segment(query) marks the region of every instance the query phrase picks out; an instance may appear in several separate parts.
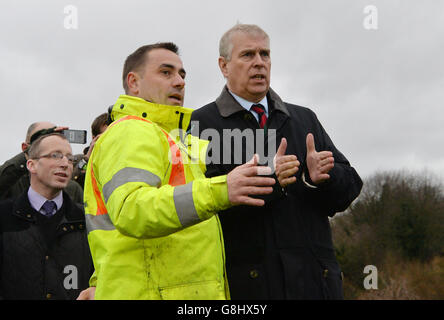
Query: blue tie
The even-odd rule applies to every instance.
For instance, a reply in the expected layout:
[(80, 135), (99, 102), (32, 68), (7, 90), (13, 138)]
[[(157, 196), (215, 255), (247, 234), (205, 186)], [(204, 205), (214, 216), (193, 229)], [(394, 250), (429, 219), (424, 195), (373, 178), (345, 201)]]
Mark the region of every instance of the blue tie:
[(57, 208), (56, 203), (53, 201), (48, 200), (42, 205), (41, 210), (43, 210), (43, 214), (47, 217), (48, 217), (52, 216), (55, 212)]

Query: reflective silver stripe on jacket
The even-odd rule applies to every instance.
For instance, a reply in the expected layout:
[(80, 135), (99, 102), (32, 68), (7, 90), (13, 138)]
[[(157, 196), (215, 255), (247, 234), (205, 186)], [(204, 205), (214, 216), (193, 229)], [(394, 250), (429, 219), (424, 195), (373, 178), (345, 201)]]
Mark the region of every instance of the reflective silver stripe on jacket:
[(183, 227), (187, 227), (195, 224), (201, 221), (198, 215), (194, 205), (192, 190), (193, 182), (187, 184), (178, 186), (175, 187), (173, 195), (174, 201), (175, 206), (178, 217)]
[(103, 188), (103, 193), (105, 202), (107, 203), (109, 198), (115, 189), (129, 182), (143, 182), (151, 186), (156, 187), (160, 187), (161, 183), (161, 179), (156, 175), (149, 171), (138, 168), (127, 167), (120, 170), (113, 176), (111, 180), (106, 183)]
[(113, 230), (116, 228), (115, 227), (110, 219), (108, 214), (98, 215), (96, 215), (86, 214), (85, 217), (87, 232), (88, 235), (91, 231), (98, 230)]

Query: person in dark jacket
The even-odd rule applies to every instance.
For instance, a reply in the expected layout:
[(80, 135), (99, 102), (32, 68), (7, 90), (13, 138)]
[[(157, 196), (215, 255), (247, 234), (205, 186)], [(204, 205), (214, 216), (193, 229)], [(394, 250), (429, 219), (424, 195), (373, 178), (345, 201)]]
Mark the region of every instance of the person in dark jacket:
[(82, 290), (88, 287), (89, 279), (94, 271), (87, 238), (83, 208), (72, 201), (68, 194), (62, 191), (70, 180), (72, 172), (72, 149), (66, 138), (62, 134), (53, 133), (39, 138), (30, 146), (27, 167), (30, 173), (31, 180), (29, 189), (16, 199), (10, 199), (0, 202), (0, 298), (17, 300), (26, 299), (76, 299)]
[(95, 118), (91, 125), (92, 140), (89, 146), (83, 150), (83, 154), (79, 154), (75, 155), (75, 159), (73, 165), (73, 180), (77, 182), (83, 189), (85, 181), (86, 170), (87, 164), (95, 144), (95, 143), (101, 135), (108, 127), (108, 112), (102, 114)]
[[(263, 151), (262, 159), (270, 166), (286, 157), (287, 164), (280, 168), (276, 165), (276, 177), (284, 189), (278, 188), (262, 208), (239, 206), (219, 214), (225, 243), (227, 275), (232, 299), (342, 299), (342, 273), (335, 256), (329, 220), (337, 212), (344, 211), (359, 194), (362, 187), (362, 181), (343, 154), (337, 149), (313, 112), (307, 108), (283, 102), (279, 96), (269, 87), (271, 62), (268, 36), (259, 26), (238, 24), (224, 34), (220, 42), (219, 66), (227, 82), (220, 96), (213, 102), (192, 113), (191, 133), (210, 140), (207, 157), (212, 161), (207, 167), (206, 175), (210, 177), (225, 174), (241, 162), (248, 160), (248, 153)], [(238, 139), (233, 149), (230, 137), (238, 138), (241, 133), (245, 139)], [(275, 151), (279, 143), (279, 151)]]
[[(43, 130), (51, 128), (60, 131), (69, 128), (65, 127), (57, 127), (53, 124), (49, 122), (35, 122), (29, 126), (25, 140), (21, 145), (22, 151), (18, 154), (4, 163), (0, 168), (0, 199), (14, 199), (21, 195), (24, 191), (29, 189), (30, 184), (29, 175), (26, 166), (27, 157), (26, 153), (31, 144), (31, 137)], [(83, 203), (83, 188), (75, 181), (70, 181), (66, 187), (65, 190), (70, 196), (73, 201), (77, 203)]]

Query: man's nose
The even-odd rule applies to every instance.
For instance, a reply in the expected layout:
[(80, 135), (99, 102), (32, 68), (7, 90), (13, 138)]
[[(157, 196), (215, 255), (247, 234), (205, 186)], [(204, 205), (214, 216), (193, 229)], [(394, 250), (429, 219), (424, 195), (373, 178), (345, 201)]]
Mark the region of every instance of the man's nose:
[(256, 53), (254, 57), (253, 64), (256, 67), (261, 67), (265, 66), (265, 62), (263, 58), (259, 52), (257, 53)]
[(185, 82), (184, 78), (181, 75), (177, 74), (174, 79), (173, 86), (177, 88), (183, 88), (185, 86)]
[(67, 156), (65, 155), (60, 161), (60, 163), (59, 161), (61, 167), (67, 168), (68, 167), (70, 163)]

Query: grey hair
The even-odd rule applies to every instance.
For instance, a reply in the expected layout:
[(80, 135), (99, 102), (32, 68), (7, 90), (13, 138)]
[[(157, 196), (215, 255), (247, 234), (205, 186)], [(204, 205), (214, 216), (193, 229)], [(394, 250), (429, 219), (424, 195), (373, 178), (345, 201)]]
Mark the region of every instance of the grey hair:
[(224, 33), (220, 40), (219, 45), (219, 52), (220, 56), (224, 58), (228, 61), (230, 61), (233, 48), (232, 38), (234, 34), (238, 32), (242, 32), (254, 36), (261, 36), (265, 38), (269, 44), (270, 40), (268, 34), (258, 26), (253, 24), (242, 24), (238, 23)]

